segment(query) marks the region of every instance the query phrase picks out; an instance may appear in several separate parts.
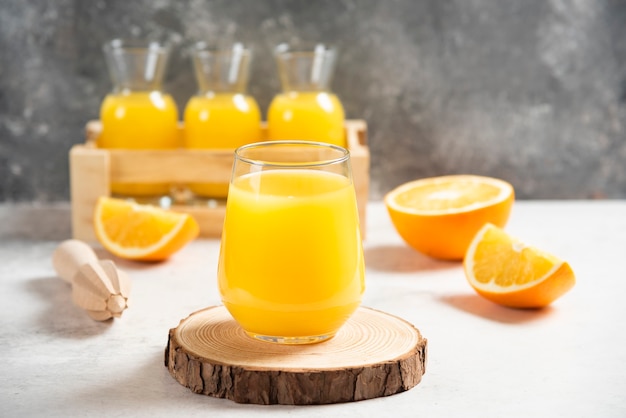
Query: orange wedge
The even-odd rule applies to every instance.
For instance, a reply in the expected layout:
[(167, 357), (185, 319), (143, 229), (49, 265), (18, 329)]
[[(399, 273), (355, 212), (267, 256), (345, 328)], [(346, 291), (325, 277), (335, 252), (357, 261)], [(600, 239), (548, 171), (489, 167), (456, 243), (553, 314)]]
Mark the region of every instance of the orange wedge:
[(494, 225), (486, 224), (476, 235), (469, 247), (464, 260), (464, 269), (467, 280), (477, 293), (494, 302), (505, 306), (519, 308), (538, 308), (547, 306), (572, 288), (575, 283), (575, 276), (569, 264), (548, 253), (524, 244)]
[(126, 259), (150, 261), (164, 260), (179, 250), (198, 235), (199, 231), (198, 225), (194, 218), (187, 214), (171, 212), (151, 205), (141, 205), (124, 200), (106, 197), (100, 197), (97, 203), (94, 218), (94, 226), (97, 238), (105, 249), (118, 256)]
[(462, 259), (472, 239), (481, 227), (489, 222), (501, 226), (506, 225), (514, 200), (514, 189), (508, 182), (494, 178), (471, 175), (453, 175), (421, 179), (403, 184), (385, 195), (385, 203), (395, 228), (406, 243), (418, 251), (435, 258), (455, 260)]

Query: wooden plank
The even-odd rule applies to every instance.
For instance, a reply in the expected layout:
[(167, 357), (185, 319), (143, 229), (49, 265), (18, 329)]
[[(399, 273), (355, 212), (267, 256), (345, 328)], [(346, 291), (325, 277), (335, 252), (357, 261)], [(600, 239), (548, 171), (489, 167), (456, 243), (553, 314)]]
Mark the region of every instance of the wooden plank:
[(369, 177), (370, 155), (367, 145), (367, 128), (364, 121), (346, 121), (346, 133), (347, 145), (351, 155), (351, 160), (353, 179), (357, 201), (361, 229), (362, 239), (366, 239), (366, 210), (369, 197)]
[(110, 174), (112, 182), (153, 183), (185, 183), (203, 181), (210, 182), (229, 183), (235, 153), (231, 150), (133, 150), (110, 149), (109, 152), (111, 160), (111, 170)]
[(72, 234), (74, 238), (89, 242), (97, 241), (93, 227), (93, 215), (97, 200), (101, 196), (108, 196), (110, 192), (110, 166), (109, 153), (103, 150), (82, 145), (75, 145), (70, 151), (70, 187), (72, 218)]

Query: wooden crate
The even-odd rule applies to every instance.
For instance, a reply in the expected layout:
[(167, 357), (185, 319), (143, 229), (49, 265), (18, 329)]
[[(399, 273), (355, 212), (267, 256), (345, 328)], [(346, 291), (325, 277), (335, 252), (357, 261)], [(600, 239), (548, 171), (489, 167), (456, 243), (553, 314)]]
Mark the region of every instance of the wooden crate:
[[(101, 125), (99, 121), (90, 121), (86, 127), (87, 143), (74, 145), (70, 151), (70, 185), (72, 216), (72, 232), (74, 238), (94, 242), (96, 238), (93, 228), (93, 215), (97, 199), (101, 196), (111, 196), (111, 182), (157, 183), (184, 184), (194, 182), (229, 182), (234, 157), (232, 150), (124, 150), (100, 149), (95, 146), (95, 140), (101, 132)], [(363, 238), (365, 236), (366, 213), (369, 185), (369, 150), (367, 144), (367, 126), (363, 120), (346, 120), (345, 125), (347, 147), (351, 153), (352, 169)], [(200, 237), (220, 237), (225, 211), (224, 204), (215, 207), (186, 205), (172, 206), (172, 210), (191, 214), (200, 224)], [(263, 125), (263, 136), (267, 131)]]

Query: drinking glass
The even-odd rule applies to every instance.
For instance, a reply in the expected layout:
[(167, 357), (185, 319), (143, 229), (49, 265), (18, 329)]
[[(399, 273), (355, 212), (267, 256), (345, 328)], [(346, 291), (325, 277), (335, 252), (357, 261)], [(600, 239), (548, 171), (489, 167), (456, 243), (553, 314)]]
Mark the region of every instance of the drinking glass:
[(269, 141), (242, 146), (235, 151), (235, 158), (227, 202), (218, 268), (219, 289), (224, 305), (248, 335), (263, 341), (287, 344), (303, 344), (320, 342), (331, 338), (359, 306), (364, 289), (364, 265), (356, 199), (351, 172), (349, 151), (339, 146), (309, 141)]

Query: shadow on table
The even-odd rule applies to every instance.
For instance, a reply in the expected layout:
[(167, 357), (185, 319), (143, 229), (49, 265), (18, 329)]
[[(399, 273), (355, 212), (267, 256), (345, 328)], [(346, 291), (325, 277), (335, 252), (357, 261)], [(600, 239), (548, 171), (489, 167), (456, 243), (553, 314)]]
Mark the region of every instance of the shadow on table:
[[(83, 390), (74, 392), (70, 401), (72, 405), (92, 405), (95, 399), (101, 404), (112, 408), (113, 413), (108, 415), (123, 416), (187, 416), (212, 416), (209, 412), (221, 414), (217, 416), (228, 416), (228, 412), (248, 413), (252, 414), (259, 411), (259, 405), (239, 404), (232, 401), (195, 393), (177, 382), (170, 374), (164, 363), (164, 351), (167, 340), (167, 333), (164, 333), (163, 347), (148, 346), (140, 359), (134, 362), (128, 361), (128, 356), (137, 357), (137, 352), (129, 353), (126, 359), (126, 369), (121, 373), (117, 373), (109, 379), (105, 377), (96, 384), (92, 385), (85, 385)], [(270, 409), (274, 412), (279, 410), (292, 411), (298, 408), (294, 406), (272, 405), (263, 407)], [(103, 409), (103, 416), (107, 415)]]
[(107, 330), (113, 321), (111, 320), (101, 322), (91, 319), (84, 310), (73, 303), (71, 285), (65, 282), (60, 277), (42, 277), (29, 280), (24, 285), (27, 291), (40, 297), (46, 304), (38, 318), (39, 329), (51, 335), (71, 339), (82, 339), (101, 334)]
[(465, 312), (490, 320), (503, 323), (523, 323), (538, 320), (546, 317), (552, 314), (553, 310), (550, 306), (540, 309), (514, 309), (498, 305), (487, 300), (476, 294), (461, 294), (444, 296), (438, 298), (443, 302)]
[(426, 256), (408, 247), (400, 245), (382, 245), (380, 246), (368, 247), (364, 249), (366, 267), (381, 271), (396, 272), (413, 272), (429, 270), (438, 270), (452, 268), (456, 268), (461, 264), (457, 262), (437, 260)]

